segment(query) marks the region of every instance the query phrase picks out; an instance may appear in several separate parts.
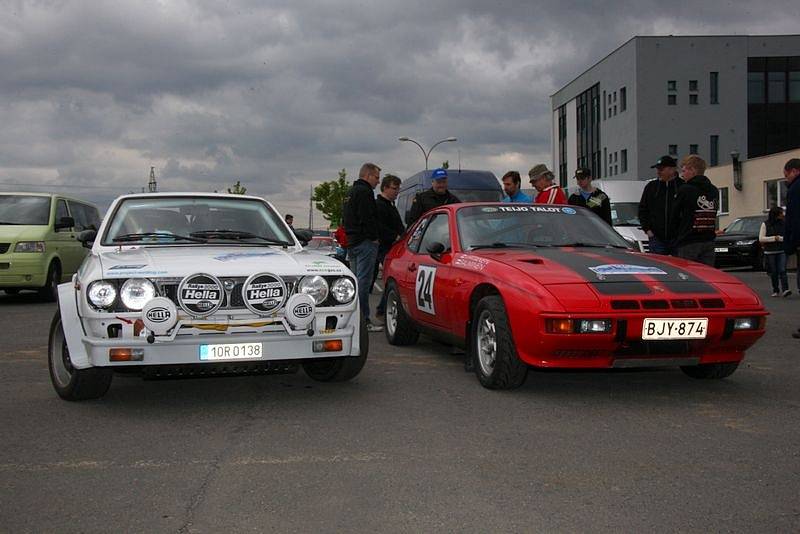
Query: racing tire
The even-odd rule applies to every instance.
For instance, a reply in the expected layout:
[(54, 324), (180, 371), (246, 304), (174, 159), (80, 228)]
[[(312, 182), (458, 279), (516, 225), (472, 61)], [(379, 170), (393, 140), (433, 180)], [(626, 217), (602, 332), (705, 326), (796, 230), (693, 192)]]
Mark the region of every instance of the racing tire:
[(46, 302), (53, 302), (57, 300), (58, 285), (61, 279), (61, 270), (59, 266), (56, 262), (52, 262), (49, 267), (45, 283), (45, 285), (38, 289), (38, 294), (40, 299)]
[(739, 365), (738, 361), (731, 363), (725, 363), (703, 364), (691, 366), (682, 366), (681, 369), (686, 375), (696, 379), (722, 379), (727, 377), (734, 373)]
[(311, 379), (321, 382), (341, 382), (350, 380), (360, 373), (366, 362), (369, 350), (369, 338), (365, 320), (362, 315), (359, 331), (360, 355), (356, 357), (349, 356), (343, 357), (326, 358), (307, 361), (302, 364), (304, 371)]
[(385, 323), (384, 327), (386, 338), (389, 344), (396, 346), (414, 345), (418, 340), (420, 333), (419, 331), (405, 312), (402, 305), (398, 291), (395, 285), (392, 282), (387, 291), (385, 319)]
[(470, 350), (476, 375), (481, 385), (489, 389), (514, 389), (519, 387), (524, 383), (527, 376), (528, 366), (518, 358), (508, 320), (507, 313), (501, 297), (493, 295), (485, 297), (478, 302), (473, 317), (471, 336)]
[(60, 316), (60, 312), (57, 311), (51, 323), (48, 347), (48, 364), (51, 381), (56, 392), (63, 400), (76, 401), (100, 398), (109, 390), (113, 377), (113, 371), (107, 368), (93, 367), (85, 369), (77, 369), (72, 366)]

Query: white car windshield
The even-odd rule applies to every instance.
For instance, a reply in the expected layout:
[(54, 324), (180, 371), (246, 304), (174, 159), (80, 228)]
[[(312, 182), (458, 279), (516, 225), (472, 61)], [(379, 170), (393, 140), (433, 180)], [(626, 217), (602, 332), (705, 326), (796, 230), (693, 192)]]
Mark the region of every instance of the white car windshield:
[(474, 206), (459, 209), (457, 219), (462, 251), (483, 248), (527, 247), (560, 247), (564, 246), (587, 247), (606, 247), (629, 248), (628, 243), (601, 219), (586, 209), (569, 207), (519, 204), (504, 204), (500, 205)]
[(267, 204), (256, 199), (188, 196), (184, 197), (136, 197), (123, 200), (114, 211), (102, 242), (105, 246), (129, 243), (140, 244), (163, 244), (232, 243), (294, 245), (294, 239), (289, 233), (280, 217)]

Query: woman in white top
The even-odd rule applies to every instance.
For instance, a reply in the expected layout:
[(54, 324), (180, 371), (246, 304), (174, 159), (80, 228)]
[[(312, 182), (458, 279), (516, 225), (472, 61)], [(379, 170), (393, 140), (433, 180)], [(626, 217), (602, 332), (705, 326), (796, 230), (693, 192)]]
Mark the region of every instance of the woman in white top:
[[(787, 297), (792, 293), (788, 288), (788, 282), (786, 270), (786, 255), (783, 248), (784, 224), (784, 213), (782, 208), (774, 206), (769, 211), (767, 220), (761, 224), (759, 235), (759, 241), (762, 245), (767, 263), (768, 272), (771, 278), (773, 291), (772, 296), (777, 298), (781, 293), (783, 297)], [(779, 288), (779, 281), (782, 288), (782, 294)]]

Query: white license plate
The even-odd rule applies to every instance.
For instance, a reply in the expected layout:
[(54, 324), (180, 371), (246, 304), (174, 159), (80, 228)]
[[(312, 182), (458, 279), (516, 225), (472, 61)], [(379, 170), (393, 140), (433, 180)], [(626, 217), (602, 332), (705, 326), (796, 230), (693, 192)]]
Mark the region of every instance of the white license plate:
[(708, 318), (695, 318), (693, 319), (644, 319), (642, 331), (642, 340), (675, 340), (698, 339), (705, 339), (707, 334)]
[(255, 359), (260, 359), (263, 354), (262, 343), (238, 343), (234, 344), (218, 344), (210, 345), (204, 344), (199, 346), (199, 357), (201, 361), (222, 360)]
[(728, 251), (728, 247), (715, 247), (715, 253), (727, 253)]

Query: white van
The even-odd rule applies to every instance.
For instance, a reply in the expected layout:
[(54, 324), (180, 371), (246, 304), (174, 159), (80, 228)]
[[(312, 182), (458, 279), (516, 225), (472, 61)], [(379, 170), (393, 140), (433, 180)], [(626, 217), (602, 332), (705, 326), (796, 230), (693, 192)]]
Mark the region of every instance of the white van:
[[(610, 198), (612, 223), (615, 230), (621, 235), (635, 248), (642, 252), (649, 252), (649, 239), (647, 235), (641, 228), (638, 216), (638, 211), (642, 193), (648, 181), (618, 180), (594, 180), (593, 185), (606, 193)], [(575, 193), (578, 187), (571, 187), (568, 194)]]

